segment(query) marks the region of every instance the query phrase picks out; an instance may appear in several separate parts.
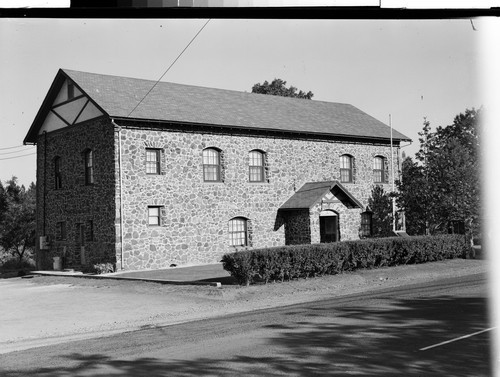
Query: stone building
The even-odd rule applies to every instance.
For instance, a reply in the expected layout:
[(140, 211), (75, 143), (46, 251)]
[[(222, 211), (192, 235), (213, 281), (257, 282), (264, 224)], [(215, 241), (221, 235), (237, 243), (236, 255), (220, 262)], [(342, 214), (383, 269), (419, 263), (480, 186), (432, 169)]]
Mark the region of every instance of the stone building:
[(393, 164), (398, 164), (400, 143), (410, 139), (394, 130), (391, 149), (391, 128), (351, 105), (273, 96), (183, 85), (66, 70), (59, 70), (24, 141), (37, 146), (37, 263), (39, 268), (50, 267), (54, 256), (63, 256), (65, 267), (106, 262), (115, 263), (118, 269), (150, 269), (167, 267), (173, 263), (180, 265), (218, 262), (223, 254), (242, 248), (254, 248), (303, 243), (331, 242), (356, 239), (371, 234), (371, 214), (367, 205), (373, 185), (383, 185), (387, 192), (391, 190)]

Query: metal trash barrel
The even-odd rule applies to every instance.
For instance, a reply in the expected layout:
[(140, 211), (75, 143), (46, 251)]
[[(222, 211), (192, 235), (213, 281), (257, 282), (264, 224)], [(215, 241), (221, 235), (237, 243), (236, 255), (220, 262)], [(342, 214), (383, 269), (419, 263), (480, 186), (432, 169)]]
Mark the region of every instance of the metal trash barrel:
[(62, 263), (61, 257), (53, 257), (53, 269), (58, 271), (62, 270)]

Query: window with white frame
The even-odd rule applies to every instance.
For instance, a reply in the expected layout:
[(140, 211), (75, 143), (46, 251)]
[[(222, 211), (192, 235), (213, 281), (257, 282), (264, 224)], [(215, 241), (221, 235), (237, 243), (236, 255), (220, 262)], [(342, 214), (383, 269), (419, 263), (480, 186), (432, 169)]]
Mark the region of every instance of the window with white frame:
[(344, 183), (348, 183), (353, 182), (353, 157), (349, 155), (345, 154), (340, 157), (340, 181)]
[(160, 149), (150, 148), (146, 148), (146, 174), (157, 175), (159, 175), (161, 171), (161, 163), (160, 165), (161, 159), (161, 153)]
[(229, 242), (231, 246), (248, 246), (248, 230), (247, 219), (242, 217), (238, 217), (230, 220), (228, 224), (229, 238)]
[(220, 151), (214, 148), (208, 148), (203, 150), (203, 175), (204, 181), (209, 182), (221, 182), (221, 170)]
[(160, 226), (161, 224), (161, 207), (159, 206), (148, 206), (148, 225), (151, 226)]
[(265, 171), (264, 167), (265, 155), (264, 153), (258, 150), (253, 150), (249, 152), (249, 182), (265, 182)]
[(387, 183), (386, 174), (386, 160), (384, 157), (380, 156), (376, 156), (373, 160), (373, 175), (374, 183)]

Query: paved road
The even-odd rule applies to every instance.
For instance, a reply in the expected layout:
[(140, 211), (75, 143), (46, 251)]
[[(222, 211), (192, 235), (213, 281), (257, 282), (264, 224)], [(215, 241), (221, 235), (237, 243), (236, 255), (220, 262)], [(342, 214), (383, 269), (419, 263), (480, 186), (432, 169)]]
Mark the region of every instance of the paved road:
[(159, 328), (151, 328), (105, 338), (75, 342), (0, 355), (0, 375), (7, 377), (31, 375), (52, 376), (92, 376), (96, 375), (143, 376), (279, 376), (346, 376), (492, 376), (489, 351), (493, 332), (487, 318), (487, 287), (483, 274), (466, 277), (388, 290), (369, 295), (358, 294), (310, 303), (247, 313)]

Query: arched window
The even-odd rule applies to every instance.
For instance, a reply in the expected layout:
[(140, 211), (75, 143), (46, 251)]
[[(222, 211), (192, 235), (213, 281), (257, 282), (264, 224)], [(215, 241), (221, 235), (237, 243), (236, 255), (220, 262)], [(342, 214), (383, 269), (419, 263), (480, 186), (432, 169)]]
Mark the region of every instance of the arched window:
[(84, 156), (85, 178), (85, 183), (86, 185), (90, 185), (94, 184), (94, 169), (93, 154), (92, 150), (89, 149), (84, 152)]
[(212, 148), (208, 148), (203, 150), (203, 175), (204, 181), (211, 182), (221, 182), (221, 173), (220, 152), (216, 149)]
[(55, 157), (54, 160), (54, 175), (55, 183), (54, 188), (57, 189), (61, 189), (62, 187), (62, 182), (61, 163), (61, 157)]
[(264, 182), (265, 178), (265, 174), (264, 165), (265, 157), (264, 153), (258, 150), (253, 150), (249, 152), (249, 182)]
[(230, 220), (228, 224), (229, 240), (230, 246), (248, 246), (248, 230), (247, 219), (242, 217), (237, 217)]
[(373, 160), (373, 175), (374, 183), (387, 183), (386, 174), (385, 175), (386, 165), (386, 160), (384, 157), (380, 156), (376, 156)]
[(346, 183), (353, 182), (353, 157), (349, 155), (345, 154), (340, 157), (340, 181)]

